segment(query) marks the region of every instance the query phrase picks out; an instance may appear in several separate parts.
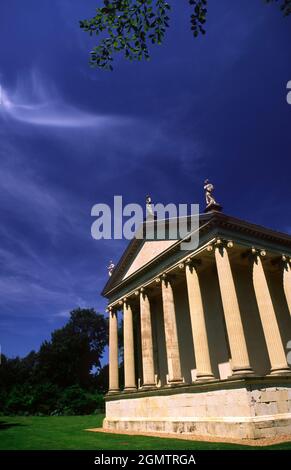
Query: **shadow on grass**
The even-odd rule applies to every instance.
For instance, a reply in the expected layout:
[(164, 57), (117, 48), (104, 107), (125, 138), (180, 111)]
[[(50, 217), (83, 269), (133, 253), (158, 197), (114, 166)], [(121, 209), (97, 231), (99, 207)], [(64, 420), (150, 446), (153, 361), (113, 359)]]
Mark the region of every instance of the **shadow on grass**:
[(11, 423), (3, 421), (0, 421), (0, 431), (3, 430), (8, 429), (14, 427), (25, 426), (24, 424), (18, 423)]

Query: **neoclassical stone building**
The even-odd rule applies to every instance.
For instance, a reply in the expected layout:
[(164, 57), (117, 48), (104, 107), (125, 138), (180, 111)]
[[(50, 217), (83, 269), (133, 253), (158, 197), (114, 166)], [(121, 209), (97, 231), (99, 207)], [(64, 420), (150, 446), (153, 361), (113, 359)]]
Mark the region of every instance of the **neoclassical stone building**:
[[(110, 337), (109, 350), (109, 390), (106, 400), (106, 417), (103, 425), (105, 429), (189, 433), (204, 435), (244, 438), (254, 438), (291, 434), (291, 384), (290, 369), (287, 361), (288, 343), (291, 339), (291, 236), (281, 233), (228, 216), (216, 210), (200, 215), (199, 246), (193, 251), (180, 250), (181, 240), (147, 240), (133, 239), (115, 268), (103, 291), (108, 300)], [(118, 315), (123, 315), (124, 335), (124, 389), (120, 390), (118, 374)]]

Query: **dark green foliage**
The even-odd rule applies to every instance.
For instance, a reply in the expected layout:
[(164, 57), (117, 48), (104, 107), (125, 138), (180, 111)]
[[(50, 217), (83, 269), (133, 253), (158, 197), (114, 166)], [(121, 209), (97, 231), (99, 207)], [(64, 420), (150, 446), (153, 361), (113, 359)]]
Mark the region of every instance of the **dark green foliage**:
[(78, 415), (96, 413), (100, 413), (104, 411), (104, 399), (102, 394), (82, 389), (78, 385), (74, 385), (65, 389), (62, 389), (51, 383), (46, 383), (33, 386), (27, 383), (22, 385), (20, 384), (12, 388), (4, 397), (0, 391), (1, 414), (5, 415)]
[[(90, 65), (108, 70), (112, 70), (113, 54), (122, 52), (127, 59), (132, 60), (150, 59), (149, 46), (152, 44), (161, 44), (165, 36), (166, 30), (169, 26), (170, 19), (168, 15), (171, 8), (171, 1), (161, 0), (103, 0), (103, 6), (96, 8), (96, 14), (91, 19), (87, 19), (80, 21), (80, 27), (92, 36), (93, 34), (102, 36), (98, 45), (94, 47), (91, 52)], [(208, 0), (178, 0), (185, 5), (190, 4), (192, 12), (190, 17), (191, 29), (195, 37), (205, 33), (205, 26), (207, 15)], [(280, 2), (280, 7), (286, 17), (291, 13), (291, 0), (263, 0), (267, 3)]]
[(83, 415), (94, 413), (103, 413), (105, 408), (104, 403), (104, 399), (102, 395), (87, 391), (82, 389), (79, 386), (75, 385), (64, 389), (57, 405), (57, 409), (54, 414), (73, 415)]
[(20, 383), (7, 392), (6, 398), (1, 411), (5, 414), (22, 414), (26, 415), (35, 414), (50, 414), (50, 413), (57, 401), (58, 396), (61, 392), (58, 387), (50, 383), (46, 383), (37, 385), (33, 385), (29, 383)]
[(87, 414), (104, 409), (103, 395), (107, 390), (108, 378), (100, 363), (105, 347), (108, 341), (108, 323), (104, 316), (96, 313), (93, 309), (77, 309), (71, 312), (69, 321), (64, 327), (54, 331), (51, 336), (51, 340), (43, 342), (38, 353), (33, 351), (24, 358), (9, 359), (2, 355), (0, 369), (0, 412), (8, 414)]
[(62, 387), (77, 384), (84, 387), (88, 387), (92, 381), (92, 377), (90, 373), (93, 367), (98, 369), (101, 365), (100, 360), (105, 347), (108, 341), (108, 328), (107, 321), (103, 315), (96, 314), (93, 309), (78, 309), (71, 312), (71, 317), (68, 323), (62, 328), (53, 332), (51, 337), (51, 341), (43, 343), (38, 354), (39, 368), (40, 373), (45, 377), (49, 377), (52, 382), (57, 384)]
[(170, 8), (169, 4), (164, 0), (104, 0), (104, 6), (96, 9), (96, 14), (92, 19), (80, 21), (80, 27), (91, 35), (106, 32), (107, 37), (101, 39), (100, 44), (94, 48), (91, 54), (91, 64), (106, 69), (112, 70), (113, 53), (123, 51), (126, 58), (130, 60), (136, 59), (141, 60), (142, 58), (149, 59), (149, 54), (148, 43), (157, 44), (161, 44), (163, 38), (169, 21), (168, 12)]
[(193, 6), (194, 11), (191, 15), (191, 29), (193, 32), (194, 37), (197, 37), (200, 33), (204, 34), (207, 32), (204, 28), (204, 24), (206, 23), (207, 7), (207, 0), (189, 0), (190, 5)]
[(32, 350), (25, 358), (21, 359), (18, 356), (14, 359), (8, 359), (5, 355), (1, 354), (0, 377), (0, 383), (1, 389), (11, 389), (15, 385), (19, 383), (23, 383), (27, 381), (32, 382), (35, 375), (36, 370), (37, 366), (37, 354)]
[(287, 16), (291, 14), (291, 0), (265, 0), (266, 3), (269, 3), (280, 2), (280, 8), (285, 16)]

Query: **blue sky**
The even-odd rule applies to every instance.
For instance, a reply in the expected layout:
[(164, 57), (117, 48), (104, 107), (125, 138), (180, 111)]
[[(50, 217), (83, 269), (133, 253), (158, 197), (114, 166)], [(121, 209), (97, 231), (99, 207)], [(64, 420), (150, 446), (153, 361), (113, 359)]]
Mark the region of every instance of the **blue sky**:
[(114, 195), (122, 195), (125, 202), (143, 202), (146, 194), (151, 194), (155, 202), (203, 203), (202, 181), (207, 177), (215, 183), (217, 196), (226, 213), (280, 230), (291, 232), (290, 208), (291, 140), (291, 106), (286, 103), (286, 84), (291, 78), (290, 50), (291, 18), (283, 19), (277, 5), (265, 6), (261, 0), (209, 0), (209, 16), (206, 37), (194, 40), (189, 30), (189, 10), (187, 0), (172, 1), (171, 25), (164, 46), (152, 48), (151, 62), (131, 63), (117, 57), (113, 74), (88, 67), (88, 52), (93, 43), (78, 27), (78, 20), (91, 16), (99, 0), (47, 0), (25, 2), (18, 0), (1, 3), (0, 30), (0, 82), (2, 89), (0, 112), (0, 340), (3, 353), (9, 356), (24, 355), (50, 337), (50, 332), (66, 322), (70, 310), (78, 306), (94, 307), (103, 313), (107, 302), (99, 294), (107, 278), (106, 267), (110, 258), (117, 261), (125, 246), (125, 241), (94, 241), (91, 237), (91, 207), (97, 202), (112, 203)]

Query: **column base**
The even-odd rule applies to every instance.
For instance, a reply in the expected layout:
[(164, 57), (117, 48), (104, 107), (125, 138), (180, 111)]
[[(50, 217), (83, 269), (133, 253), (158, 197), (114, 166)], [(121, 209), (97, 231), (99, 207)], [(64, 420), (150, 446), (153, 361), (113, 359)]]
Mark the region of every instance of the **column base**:
[(183, 380), (181, 377), (180, 379), (176, 379), (168, 380), (168, 385), (180, 385), (184, 384)]
[(140, 390), (147, 390), (156, 389), (157, 387), (158, 386), (154, 383), (152, 384), (145, 384), (140, 387)]
[(269, 375), (272, 376), (290, 376), (291, 374), (291, 369), (289, 367), (284, 366), (280, 367), (272, 368)]
[(239, 377), (250, 376), (255, 376), (255, 374), (252, 368), (250, 367), (236, 367), (232, 368), (232, 375), (229, 377), (236, 377), (241, 376)]
[(107, 395), (111, 395), (120, 393), (120, 389), (111, 389), (113, 390), (109, 390), (107, 393)]
[(129, 387), (125, 387), (123, 391), (125, 393), (129, 392), (133, 392), (137, 391), (137, 387), (135, 386), (127, 386)]
[(213, 374), (206, 374), (200, 373), (198, 374), (197, 375), (196, 380), (191, 383), (193, 383), (197, 382), (212, 381), (216, 380), (216, 379)]

